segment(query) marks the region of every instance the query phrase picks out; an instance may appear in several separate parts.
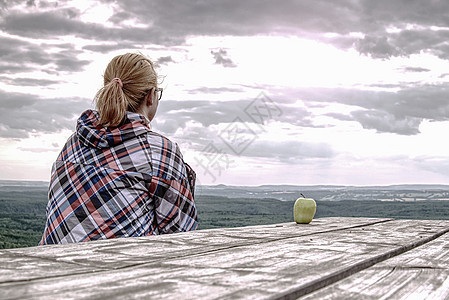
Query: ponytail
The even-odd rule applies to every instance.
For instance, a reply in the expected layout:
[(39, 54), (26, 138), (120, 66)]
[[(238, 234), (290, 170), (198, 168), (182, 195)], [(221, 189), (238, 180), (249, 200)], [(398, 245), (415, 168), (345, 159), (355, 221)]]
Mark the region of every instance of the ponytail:
[(124, 93), (122, 88), (118, 82), (114, 81), (110, 81), (110, 82), (98, 91), (95, 97), (97, 109), (99, 113), (100, 117), (99, 121), (102, 126), (109, 127), (116, 127), (120, 125), (125, 117), (127, 108), (128, 107), (126, 97)]
[(100, 125), (107, 127), (117, 127), (123, 122), (126, 116), (126, 111), (137, 112), (140, 108), (145, 96), (150, 89), (157, 86), (157, 75), (154, 69), (152, 61), (140, 54), (130, 53), (114, 57), (108, 65), (105, 71), (104, 78), (104, 86), (99, 90), (95, 96), (96, 106), (100, 116)]

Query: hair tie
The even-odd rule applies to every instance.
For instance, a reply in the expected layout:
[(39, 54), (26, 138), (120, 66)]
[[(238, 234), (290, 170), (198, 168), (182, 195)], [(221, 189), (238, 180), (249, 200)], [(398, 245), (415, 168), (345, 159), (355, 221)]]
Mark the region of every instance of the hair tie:
[(123, 84), (120, 78), (115, 78), (111, 80), (111, 82), (115, 82), (119, 83), (120, 87), (123, 88)]

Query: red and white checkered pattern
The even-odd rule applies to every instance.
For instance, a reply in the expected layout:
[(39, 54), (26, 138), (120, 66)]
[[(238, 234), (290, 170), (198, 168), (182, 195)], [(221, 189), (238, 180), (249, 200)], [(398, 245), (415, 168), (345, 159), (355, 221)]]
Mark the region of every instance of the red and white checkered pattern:
[(99, 125), (97, 111), (88, 110), (78, 119), (77, 130), (68, 140), (53, 166), (49, 190), (49, 201), (47, 207), (47, 220), (43, 236), (40, 244), (68, 243), (120, 237), (144, 236), (193, 230), (197, 228), (197, 213), (193, 196), (195, 180), (195, 173), (183, 160), (182, 155), (177, 145), (165, 137), (150, 130), (144, 117), (136, 113), (127, 112), (127, 117), (121, 126), (114, 128), (106, 128)]

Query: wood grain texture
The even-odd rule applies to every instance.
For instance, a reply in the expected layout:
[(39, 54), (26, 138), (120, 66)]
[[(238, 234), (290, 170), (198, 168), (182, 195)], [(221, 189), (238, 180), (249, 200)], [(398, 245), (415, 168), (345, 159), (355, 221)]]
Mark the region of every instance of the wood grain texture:
[(348, 277), (343, 280), (300, 298), (301, 299), (413, 299), (449, 299), (449, 233), (446, 233), (437, 239), (399, 255), (384, 261), (374, 266)]
[[(0, 250), (0, 282), (37, 279), (41, 277), (57, 276), (87, 272), (124, 268), (150, 262), (165, 261), (175, 258), (221, 250), (263, 242), (298, 236), (305, 236), (322, 232), (340, 230), (388, 221), (387, 219), (351, 218), (347, 219), (333, 218), (316, 219), (309, 225), (298, 225), (291, 223), (273, 225), (253, 226), (238, 228), (223, 228), (176, 234), (135, 238), (105, 240), (93, 242), (62, 245), (53, 245), (16, 249)], [(22, 265), (21, 272), (14, 271)]]
[[(376, 276), (367, 274), (373, 271), (381, 279), (392, 282), (401, 275), (387, 275), (392, 273), (390, 263), (409, 254), (408, 262), (424, 266), (423, 258), (415, 257), (423, 254), (417, 250), (427, 251), (436, 258), (425, 262), (432, 267), (416, 268), (418, 278), (427, 278), (437, 286), (447, 286), (447, 255), (448, 247), (444, 233), (449, 231), (449, 221), (430, 221), (374, 219), (370, 218), (324, 218), (315, 220), (309, 225), (291, 223), (226, 229), (217, 229), (152, 237), (121, 239), (75, 244), (13, 249), (0, 251), (0, 294), (3, 299), (21, 299), (112, 298), (139, 298), (228, 299), (242, 298), (247, 299), (293, 299), (303, 295), (322, 295), (365, 296), (362, 292), (358, 274), (365, 274), (362, 281), (370, 285)], [(397, 262), (395, 273), (400, 274), (407, 268)], [(337, 286), (355, 277), (345, 285), (355, 290)], [(441, 288), (433, 288), (433, 292), (441, 292)], [(365, 297), (369, 298), (375, 292), (370, 292)]]

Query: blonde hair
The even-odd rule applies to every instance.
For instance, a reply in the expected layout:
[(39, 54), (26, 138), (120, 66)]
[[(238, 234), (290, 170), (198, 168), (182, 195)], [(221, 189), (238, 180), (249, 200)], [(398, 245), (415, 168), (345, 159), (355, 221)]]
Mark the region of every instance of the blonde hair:
[(146, 95), (153, 87), (157, 89), (157, 75), (154, 69), (152, 61), (141, 54), (127, 53), (113, 58), (108, 65), (104, 74), (104, 86), (99, 90), (95, 96), (96, 107), (100, 116), (100, 124), (109, 127), (117, 127), (122, 123), (126, 115), (126, 111), (137, 112), (141, 105)]

